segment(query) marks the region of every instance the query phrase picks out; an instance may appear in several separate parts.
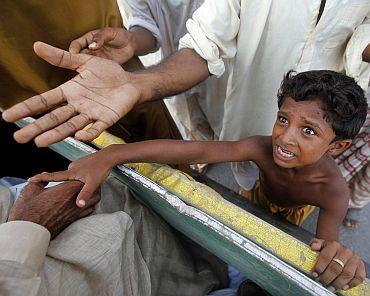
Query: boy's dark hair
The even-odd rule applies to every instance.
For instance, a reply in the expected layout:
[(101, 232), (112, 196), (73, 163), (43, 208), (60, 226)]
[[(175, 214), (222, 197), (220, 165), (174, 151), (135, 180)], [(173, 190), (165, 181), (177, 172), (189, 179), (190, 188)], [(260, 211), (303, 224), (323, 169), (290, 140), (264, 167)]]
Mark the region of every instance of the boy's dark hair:
[(290, 97), (296, 101), (319, 100), (323, 106), (325, 114), (325, 119), (331, 124), (336, 136), (335, 140), (348, 139), (353, 139), (358, 133), (366, 118), (367, 110), (367, 103), (364, 92), (360, 86), (356, 83), (354, 79), (337, 72), (326, 70), (317, 70), (315, 71), (309, 71), (296, 74), (294, 71), (290, 71), (286, 74), (278, 92), (278, 107), (281, 107), (286, 97)]

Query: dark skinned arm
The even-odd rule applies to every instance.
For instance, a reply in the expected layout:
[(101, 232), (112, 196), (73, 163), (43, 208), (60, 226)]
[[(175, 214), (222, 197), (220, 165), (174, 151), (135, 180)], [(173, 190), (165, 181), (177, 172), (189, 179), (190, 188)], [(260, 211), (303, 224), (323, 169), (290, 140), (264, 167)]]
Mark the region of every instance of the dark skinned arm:
[(370, 45), (369, 43), (363, 52), (362, 57), (364, 62), (370, 63)]
[(182, 49), (163, 61), (159, 64), (142, 71), (133, 73), (131, 82), (140, 92), (139, 104), (147, 101), (156, 100), (183, 92), (198, 84), (207, 78), (209, 75), (207, 63), (192, 49)]
[[(244, 140), (236, 142), (216, 141), (212, 142), (200, 141), (202, 142), (190, 141), (164, 140), (156, 140), (120, 145), (112, 145), (100, 151), (78, 160), (71, 163), (67, 171), (51, 173), (43, 173), (33, 177), (28, 181), (37, 182), (49, 180), (78, 180), (86, 184), (77, 197), (77, 205), (82, 206), (90, 199), (91, 195), (107, 177), (111, 169), (115, 166), (123, 163), (148, 162), (186, 164), (199, 163), (216, 163), (232, 161), (251, 160), (255, 160), (261, 157), (262, 153), (260, 147), (261, 138), (267, 137), (251, 137)], [(85, 201), (79, 205), (80, 200)]]
[(135, 45), (135, 50), (134, 54), (137, 56), (145, 55), (151, 53), (153, 53), (156, 49), (156, 40), (152, 33), (146, 29), (138, 26), (134, 26), (129, 30), (132, 34), (134, 38), (136, 46)]
[(339, 241), (339, 228), (345, 216), (347, 211), (349, 198), (350, 194), (348, 189), (346, 185), (342, 186), (339, 182), (335, 188), (330, 188), (326, 190), (320, 198), (320, 211), (317, 223), (316, 237), (323, 240), (332, 241)]

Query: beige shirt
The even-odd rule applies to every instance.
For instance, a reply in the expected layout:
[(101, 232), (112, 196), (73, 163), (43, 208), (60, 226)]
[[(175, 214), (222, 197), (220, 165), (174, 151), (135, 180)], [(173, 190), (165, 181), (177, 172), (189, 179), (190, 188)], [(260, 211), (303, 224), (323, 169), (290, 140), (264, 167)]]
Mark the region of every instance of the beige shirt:
[[(172, 295), (174, 290), (183, 296), (205, 295), (220, 284), (217, 274), (227, 271), (223, 263), (209, 254), (197, 261), (196, 257), (205, 252), (198, 245), (195, 250), (198, 255), (192, 256), (189, 249), (182, 245), (179, 238), (161, 218), (139, 202), (127, 187), (114, 178), (109, 178), (101, 187), (102, 200), (95, 206), (95, 214), (73, 222), (49, 243), (50, 234), (45, 228), (30, 222), (17, 221), (5, 223), (11, 204), (11, 198), (9, 190), (0, 187), (0, 224), (0, 257), (0, 296), (58, 296), (87, 296), (96, 295), (129, 296)], [(217, 272), (213, 272), (212, 265), (205, 263), (212, 257), (217, 261)]]

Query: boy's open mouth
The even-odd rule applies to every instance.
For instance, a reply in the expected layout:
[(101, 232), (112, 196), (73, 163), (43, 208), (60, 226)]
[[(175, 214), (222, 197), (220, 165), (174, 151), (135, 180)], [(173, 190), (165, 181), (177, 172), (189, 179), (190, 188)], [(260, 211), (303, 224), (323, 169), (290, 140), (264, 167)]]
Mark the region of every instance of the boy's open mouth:
[(278, 157), (284, 160), (288, 160), (294, 158), (295, 156), (295, 154), (289, 151), (282, 148), (281, 146), (277, 145), (276, 148), (276, 153)]

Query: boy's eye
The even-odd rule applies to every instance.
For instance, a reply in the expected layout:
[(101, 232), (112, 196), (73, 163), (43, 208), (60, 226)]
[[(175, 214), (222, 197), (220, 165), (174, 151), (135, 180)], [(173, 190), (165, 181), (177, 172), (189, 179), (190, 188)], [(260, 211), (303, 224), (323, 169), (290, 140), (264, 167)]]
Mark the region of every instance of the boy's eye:
[(315, 135), (315, 133), (313, 129), (306, 127), (307, 128), (303, 128), (303, 132), (308, 135)]
[(285, 124), (289, 122), (288, 121), (284, 116), (278, 116), (278, 121)]

